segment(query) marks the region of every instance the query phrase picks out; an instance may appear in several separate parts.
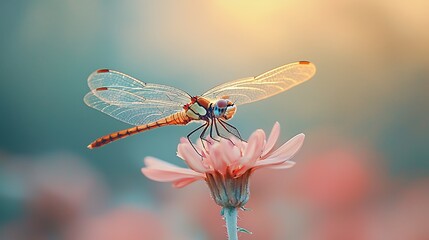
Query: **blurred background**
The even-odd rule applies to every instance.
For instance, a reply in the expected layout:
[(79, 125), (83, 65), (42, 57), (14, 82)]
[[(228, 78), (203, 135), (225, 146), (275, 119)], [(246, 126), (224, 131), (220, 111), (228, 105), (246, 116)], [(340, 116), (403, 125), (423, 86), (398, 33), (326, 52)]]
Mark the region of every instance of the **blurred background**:
[(130, 126), (86, 106), (81, 99), (89, 91), (86, 81), (89, 74), (98, 68), (111, 68), (128, 74), (144, 81), (175, 86), (195, 95), (225, 81), (257, 75), (280, 65), (306, 59), (317, 64), (317, 73), (312, 80), (275, 97), (240, 107), (232, 122), (246, 139), (257, 127), (269, 132), (276, 120), (282, 125), (281, 143), (301, 132), (306, 133), (306, 141), (294, 168), (282, 171), (266, 170), (257, 171), (251, 180), (251, 198), (247, 205), (252, 210), (240, 213), (239, 225), (251, 231), (254, 235), (240, 234), (240, 239), (295, 239), (299, 240), (392, 239), (429, 240), (429, 43), (429, 2), (423, 0), (401, 1), (397, 0), (259, 1), (100, 1), (54, 1), (0, 1), (0, 8), (0, 133), (0, 239), (226, 239), (225, 227), (217, 205), (211, 200), (204, 182), (195, 183), (183, 189), (174, 189), (168, 184), (150, 181), (140, 173), (144, 156), (152, 156), (183, 166), (183, 162), (175, 156), (179, 139), (197, 126), (166, 127), (124, 139), (99, 149), (89, 150), (85, 146), (98, 137)]

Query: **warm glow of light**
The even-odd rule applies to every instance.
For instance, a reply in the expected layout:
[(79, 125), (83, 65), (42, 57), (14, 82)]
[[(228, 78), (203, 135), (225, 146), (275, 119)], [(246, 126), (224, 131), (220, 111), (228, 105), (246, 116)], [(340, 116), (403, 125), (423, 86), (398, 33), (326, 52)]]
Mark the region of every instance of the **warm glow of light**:
[(275, 0), (265, 1), (250, 1), (240, 0), (236, 1), (221, 0), (213, 3), (218, 5), (218, 7), (222, 9), (226, 12), (236, 17), (237, 20), (244, 21), (262, 21), (267, 22), (273, 19), (269, 17), (280, 11), (287, 5), (291, 3), (290, 1)]

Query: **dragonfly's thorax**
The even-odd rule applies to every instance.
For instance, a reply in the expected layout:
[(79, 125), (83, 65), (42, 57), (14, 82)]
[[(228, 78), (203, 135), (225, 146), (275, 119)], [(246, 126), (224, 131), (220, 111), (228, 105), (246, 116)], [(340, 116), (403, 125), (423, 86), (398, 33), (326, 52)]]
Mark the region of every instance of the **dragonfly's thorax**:
[(185, 105), (184, 108), (186, 112), (187, 116), (195, 120), (206, 120), (208, 113), (209, 115), (210, 102), (205, 98), (196, 96), (191, 98), (191, 102), (190, 103)]

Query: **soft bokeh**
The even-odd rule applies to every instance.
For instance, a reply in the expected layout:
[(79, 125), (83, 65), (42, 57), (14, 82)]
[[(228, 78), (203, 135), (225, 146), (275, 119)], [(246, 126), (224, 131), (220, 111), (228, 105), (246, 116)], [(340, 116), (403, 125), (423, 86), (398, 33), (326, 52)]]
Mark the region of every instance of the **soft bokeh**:
[(124, 239), (129, 233), (139, 239), (219, 239), (226, 238), (224, 223), (204, 184), (200, 183), (178, 190), (166, 184), (151, 182), (139, 173), (144, 156), (153, 156), (178, 164), (184, 164), (175, 156), (178, 140), (197, 126), (165, 127), (116, 142), (99, 149), (89, 150), (85, 147), (95, 138), (129, 126), (84, 105), (82, 98), (88, 90), (85, 79), (97, 68), (110, 68), (124, 72), (145, 81), (175, 86), (195, 95), (223, 82), (243, 77), (254, 76), (283, 64), (301, 60), (313, 61), (319, 70), (313, 79), (287, 92), (262, 101), (238, 107), (237, 114), (231, 121), (246, 139), (257, 127), (269, 131), (276, 120), (282, 127), (281, 143), (302, 131), (306, 136), (304, 146), (294, 160), (298, 163), (289, 171), (262, 171), (255, 173), (251, 180), (251, 196), (247, 205), (252, 211), (240, 212), (239, 225), (252, 231), (253, 235), (240, 234), (240, 239), (370, 239), (429, 239), (428, 195), (429, 183), (429, 33), (426, 29), (429, 24), (429, 2), (421, 0), (403, 1), (372, 0), (286, 1), (275, 0), (263, 1), (108, 1), (23, 1), (0, 1), (0, 110), (0, 120), (0, 239), (88, 239), (99, 238)]

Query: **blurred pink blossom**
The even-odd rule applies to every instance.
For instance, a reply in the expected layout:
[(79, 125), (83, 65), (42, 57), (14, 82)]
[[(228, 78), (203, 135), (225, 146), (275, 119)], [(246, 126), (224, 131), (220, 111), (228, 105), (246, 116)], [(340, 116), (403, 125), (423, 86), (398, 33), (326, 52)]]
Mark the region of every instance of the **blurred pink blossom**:
[(105, 198), (107, 190), (100, 177), (97, 173), (88, 166), (86, 162), (71, 154), (65, 153), (56, 153), (37, 158), (27, 158), (9, 156), (5, 157), (7, 165), (3, 165), (10, 170), (10, 173), (14, 176), (21, 180), (24, 186), (22, 192), (23, 214), (0, 229), (0, 239), (31, 239), (35, 240), (44, 239), (52, 239), (54, 236), (61, 239), (68, 232), (78, 223), (84, 219), (93, 212), (105, 207)]
[(337, 142), (337, 146), (332, 148), (314, 152), (306, 156), (301, 163), (299, 169), (296, 169), (296, 178), (294, 182), (296, 189), (295, 194), (309, 201), (312, 205), (324, 208), (332, 208), (336, 209), (344, 207), (350, 207), (361, 204), (367, 198), (374, 195), (382, 181), (382, 173), (378, 171), (377, 162), (381, 162), (375, 154), (368, 150), (361, 149), (351, 146), (343, 146), (345, 145)]
[(148, 211), (129, 206), (124, 206), (109, 211), (100, 215), (89, 218), (82, 222), (79, 227), (70, 232), (66, 239), (73, 240), (92, 240), (96, 239), (111, 240), (118, 240), (125, 239), (130, 240), (153, 239), (184, 239), (176, 235), (173, 237), (166, 226), (158, 216)]
[[(426, 178), (402, 185), (394, 182), (394, 189), (399, 187), (403, 188), (388, 196), (389, 204), (381, 204), (377, 217), (374, 222), (374, 239), (377, 240), (387, 239), (394, 240), (400, 240), (404, 239), (411, 240), (424, 240), (429, 239), (429, 178)], [(383, 231), (384, 229), (388, 229), (388, 231)]]

